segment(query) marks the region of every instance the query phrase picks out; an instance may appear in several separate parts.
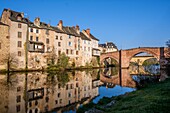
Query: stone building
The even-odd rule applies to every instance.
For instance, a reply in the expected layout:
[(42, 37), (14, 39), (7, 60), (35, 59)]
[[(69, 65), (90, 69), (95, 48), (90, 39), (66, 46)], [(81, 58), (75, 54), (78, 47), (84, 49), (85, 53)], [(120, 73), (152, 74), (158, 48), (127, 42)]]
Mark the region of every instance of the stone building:
[(99, 48), (101, 51), (101, 53), (105, 53), (118, 51), (118, 49), (116, 45), (112, 42), (107, 42), (104, 44), (99, 44)]
[[(81, 33), (78, 25), (76, 25), (76, 27), (63, 26), (63, 22), (61, 19), (58, 24), (59, 25), (54, 26), (41, 22), (39, 17), (35, 18), (34, 22), (31, 22), (28, 18), (24, 17), (24, 13), (18, 12), (8, 9), (4, 9), (1, 16), (1, 25), (5, 28), (1, 28), (7, 32), (2, 32), (0, 36), (1, 36), (1, 40), (5, 40), (7, 41), (4, 47), (7, 49), (5, 52), (9, 51), (10, 54), (13, 54), (18, 61), (14, 68), (21, 69), (27, 68), (28, 66), (28, 69), (40, 69), (45, 68), (50, 61), (51, 57), (55, 57), (55, 61), (61, 53), (65, 53), (69, 58), (70, 64), (74, 62), (76, 66), (86, 65), (85, 64), (87, 61), (89, 64), (92, 59), (92, 56), (99, 56), (98, 42), (99, 40), (93, 36), (90, 32), (90, 29), (84, 30)], [(3, 51), (6, 49), (0, 49)], [(1, 45), (3, 43), (1, 42), (0, 42)]]
[(9, 56), (10, 56), (9, 52), (10, 48), (10, 43), (9, 30), (9, 26), (6, 24), (2, 24), (4, 23), (0, 22), (0, 69), (6, 69), (7, 67), (7, 61)]

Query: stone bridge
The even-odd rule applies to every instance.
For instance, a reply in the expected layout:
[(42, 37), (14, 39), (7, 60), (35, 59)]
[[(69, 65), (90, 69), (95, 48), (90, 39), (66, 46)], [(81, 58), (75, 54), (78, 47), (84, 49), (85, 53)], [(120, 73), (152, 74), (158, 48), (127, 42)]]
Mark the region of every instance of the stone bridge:
[(137, 65), (142, 65), (144, 62), (145, 61), (149, 59), (156, 58), (153, 56), (136, 56), (132, 58), (131, 61), (131, 62), (135, 62), (139, 64)]
[(119, 50), (121, 51), (107, 53), (101, 54), (100, 58), (100, 62), (101, 64), (103, 63), (105, 59), (110, 58), (112, 58), (116, 60), (119, 64), (121, 68), (128, 68), (130, 63), (130, 61), (132, 58), (134, 56), (140, 53), (147, 52), (145, 53), (152, 54), (160, 63), (161, 68), (162, 68), (166, 61), (165, 58), (167, 58), (169, 55), (169, 48), (161, 47), (138, 47), (140, 48), (136, 48), (124, 50)]

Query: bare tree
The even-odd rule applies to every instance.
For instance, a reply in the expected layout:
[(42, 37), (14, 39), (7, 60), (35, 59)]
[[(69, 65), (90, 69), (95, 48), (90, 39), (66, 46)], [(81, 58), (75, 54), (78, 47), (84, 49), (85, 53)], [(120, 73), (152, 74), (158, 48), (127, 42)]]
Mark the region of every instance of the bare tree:
[(13, 67), (17, 66), (18, 62), (18, 59), (17, 59), (15, 54), (13, 53), (10, 54), (9, 52), (3, 60), (3, 63), (6, 64), (7, 64), (7, 71), (10, 72), (8, 71), (12, 70)]
[(49, 62), (50, 64), (54, 65), (56, 63), (57, 57), (54, 46), (53, 46), (52, 50), (49, 54), (48, 56)]

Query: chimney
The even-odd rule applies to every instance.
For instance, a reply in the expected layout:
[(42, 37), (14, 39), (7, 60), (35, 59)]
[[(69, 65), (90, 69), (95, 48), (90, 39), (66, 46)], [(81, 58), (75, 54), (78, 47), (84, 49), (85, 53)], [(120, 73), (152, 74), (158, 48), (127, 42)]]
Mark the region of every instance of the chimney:
[(80, 29), (78, 25), (76, 25), (76, 30), (79, 35), (80, 33)]
[(90, 29), (88, 29), (90, 28), (86, 29), (86, 33), (90, 36)]
[(50, 27), (50, 23), (49, 24), (48, 22), (47, 27)]
[(40, 18), (38, 16), (36, 19), (35, 17), (34, 24), (34, 25), (39, 26), (40, 24)]
[(62, 29), (63, 23), (63, 21), (61, 19), (58, 24), (58, 26), (61, 30)]

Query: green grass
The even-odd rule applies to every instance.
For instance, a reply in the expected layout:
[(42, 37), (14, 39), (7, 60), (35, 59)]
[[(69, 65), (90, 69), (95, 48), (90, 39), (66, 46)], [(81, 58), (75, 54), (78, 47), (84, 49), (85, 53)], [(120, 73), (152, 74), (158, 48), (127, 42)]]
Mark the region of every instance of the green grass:
[[(90, 103), (80, 108), (77, 113), (83, 113), (88, 110), (92, 108), (95, 108), (103, 111), (106, 113), (169, 113), (170, 111), (170, 79), (165, 80), (165, 81), (157, 83), (152, 83), (147, 85), (139, 90), (119, 96), (115, 97), (107, 98), (109, 97), (104, 97), (97, 103), (99, 104)], [(116, 103), (112, 106), (109, 108), (104, 108), (102, 107), (113, 100), (116, 100)]]
[(155, 84), (151, 84), (147, 86), (146, 87), (141, 89), (134, 92), (129, 93), (128, 95), (116, 97), (113, 99), (117, 100), (117, 103), (113, 106), (110, 108), (105, 110), (105, 112), (112, 113), (166, 113), (170, 112), (170, 79), (167, 79), (166, 81)]

